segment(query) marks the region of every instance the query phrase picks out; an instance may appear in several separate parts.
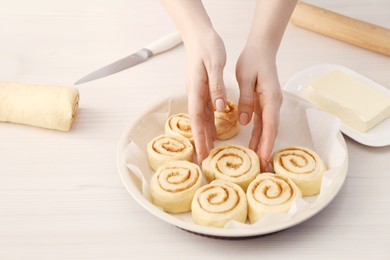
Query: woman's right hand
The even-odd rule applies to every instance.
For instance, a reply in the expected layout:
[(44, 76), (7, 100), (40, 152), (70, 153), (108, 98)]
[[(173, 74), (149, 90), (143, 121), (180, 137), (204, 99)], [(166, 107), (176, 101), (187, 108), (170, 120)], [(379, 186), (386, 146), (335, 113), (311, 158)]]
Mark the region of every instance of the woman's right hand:
[(214, 147), (214, 141), (216, 137), (216, 132), (214, 122), (214, 110), (220, 111), (224, 111), (226, 104), (226, 92), (223, 77), (223, 72), (226, 61), (226, 52), (223, 41), (217, 33), (211, 28), (203, 30), (193, 30), (189, 33), (183, 35), (183, 39), (186, 51), (186, 55), (187, 59), (186, 64), (187, 68), (186, 85), (188, 100), (188, 110), (198, 161), (200, 163), (208, 156), (208, 152)]

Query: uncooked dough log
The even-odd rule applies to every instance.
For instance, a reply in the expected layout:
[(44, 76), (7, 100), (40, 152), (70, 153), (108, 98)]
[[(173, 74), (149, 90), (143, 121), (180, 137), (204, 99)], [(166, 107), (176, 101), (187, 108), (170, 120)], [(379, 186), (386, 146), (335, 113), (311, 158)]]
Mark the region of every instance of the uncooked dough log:
[(57, 130), (66, 131), (70, 130), (78, 112), (79, 94), (78, 88), (49, 85), (28, 84), (5, 82), (0, 83), (0, 121), (16, 123)]

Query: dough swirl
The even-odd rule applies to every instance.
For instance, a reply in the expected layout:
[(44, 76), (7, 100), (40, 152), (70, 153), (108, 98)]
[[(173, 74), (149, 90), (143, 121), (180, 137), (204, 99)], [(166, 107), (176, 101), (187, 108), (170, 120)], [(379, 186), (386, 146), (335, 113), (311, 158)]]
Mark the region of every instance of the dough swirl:
[(158, 206), (162, 207), (166, 212), (175, 213), (187, 212), (191, 210), (191, 203), (196, 190), (201, 187), (202, 179), (202, 175), (200, 167), (196, 164), (186, 161), (171, 161), (161, 166), (153, 176), (151, 180), (151, 184), (150, 189), (153, 203)]
[(182, 136), (178, 135), (160, 135), (151, 140), (147, 145), (147, 151), (149, 163), (153, 170), (157, 171), (160, 166), (170, 161), (175, 160), (184, 160), (192, 162), (193, 160), (194, 150), (193, 146), (189, 140)]
[(237, 105), (233, 102), (228, 100), (227, 105), (225, 111), (221, 112), (215, 111), (214, 110), (215, 124), (217, 135), (217, 139), (222, 140), (224, 140), (229, 139), (233, 137), (239, 132), (240, 126), (238, 120), (238, 110)]
[(166, 121), (165, 126), (165, 134), (177, 134), (183, 136), (189, 140), (190, 140), (193, 145), (193, 135), (191, 129), (189, 118), (188, 114), (184, 113), (178, 113), (180, 114), (175, 114), (170, 116)]
[(215, 179), (223, 179), (238, 184), (246, 191), (249, 184), (260, 172), (260, 166), (257, 154), (252, 150), (243, 146), (234, 144), (226, 144), (217, 147), (211, 150), (209, 155), (202, 163), (202, 169), (206, 179), (210, 182)]
[(234, 220), (243, 223), (247, 220), (247, 203), (246, 194), (240, 186), (230, 182), (222, 180), (215, 180), (210, 183), (198, 189), (194, 196), (192, 203), (192, 216), (195, 223), (201, 225), (222, 228), (230, 220)]
[(323, 174), (326, 170), (326, 167), (323, 161), (318, 154), (311, 150), (306, 148), (297, 146), (298, 147), (288, 147), (280, 150), (275, 153), (274, 152), (272, 164), (276, 173), (289, 178), (293, 180), (297, 186), (301, 189), (303, 196), (311, 196), (319, 193), (321, 185)]
[(302, 196), (300, 190), (293, 181), (283, 176), (271, 173), (262, 173), (257, 176), (255, 180), (251, 182), (247, 190), (248, 210), (249, 222), (254, 223), (260, 219), (266, 214), (271, 212), (276, 213), (284, 213), (288, 212), (294, 199)]

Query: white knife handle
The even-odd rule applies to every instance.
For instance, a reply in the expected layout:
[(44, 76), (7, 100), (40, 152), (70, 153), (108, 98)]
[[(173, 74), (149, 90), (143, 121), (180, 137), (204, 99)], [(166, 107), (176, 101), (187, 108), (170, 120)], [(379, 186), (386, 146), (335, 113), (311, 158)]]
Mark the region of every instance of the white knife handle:
[(150, 50), (153, 54), (154, 55), (168, 50), (178, 45), (182, 42), (182, 39), (180, 34), (178, 31), (174, 31), (176, 32), (171, 33), (156, 41), (145, 46), (144, 48)]

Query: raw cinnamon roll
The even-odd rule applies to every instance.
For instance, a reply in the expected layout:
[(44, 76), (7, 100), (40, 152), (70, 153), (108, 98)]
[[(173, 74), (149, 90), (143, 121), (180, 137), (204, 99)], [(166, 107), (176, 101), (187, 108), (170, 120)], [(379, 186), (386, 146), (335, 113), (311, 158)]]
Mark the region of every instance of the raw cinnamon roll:
[(185, 137), (193, 143), (193, 137), (192, 133), (188, 114), (184, 113), (178, 113), (180, 114), (175, 114), (170, 116), (166, 121), (165, 126), (165, 134), (178, 134)]
[(184, 160), (192, 162), (193, 160), (194, 148), (190, 141), (184, 137), (179, 135), (161, 135), (156, 137), (147, 144), (147, 152), (150, 166), (156, 171), (160, 166), (170, 161), (175, 160)]
[(239, 132), (238, 111), (237, 105), (233, 102), (228, 100), (226, 108), (224, 112), (222, 112), (214, 111), (215, 123), (216, 130), (217, 134), (217, 139), (222, 140), (224, 140), (229, 139), (233, 137)]
[(172, 213), (179, 213), (191, 211), (191, 203), (196, 190), (201, 187), (202, 175), (200, 167), (196, 164), (186, 161), (171, 161), (158, 168), (157, 172), (152, 177), (150, 185), (150, 190), (153, 204), (161, 207), (164, 211)]
[(222, 180), (216, 180), (198, 189), (194, 196), (191, 207), (193, 220), (196, 224), (221, 228), (230, 220), (234, 220), (243, 223), (246, 221), (247, 215), (247, 203), (246, 194), (240, 186), (230, 182)]
[(260, 166), (257, 154), (252, 150), (241, 145), (225, 144), (211, 150), (209, 155), (202, 163), (202, 170), (208, 182), (210, 182), (215, 179), (223, 179), (238, 184), (246, 191), (249, 184), (260, 172)]
[(258, 175), (254, 181), (252, 181), (247, 190), (248, 210), (248, 215), (250, 223), (254, 223), (263, 217), (266, 213), (287, 213), (289, 210), (292, 203), (296, 197), (301, 197), (302, 195), (300, 190), (292, 180), (281, 175), (269, 173), (263, 173)]
[(288, 178), (292, 179), (301, 190), (303, 196), (309, 196), (317, 194), (320, 192), (321, 183), (323, 174), (326, 170), (326, 167), (323, 161), (318, 154), (311, 150), (303, 147), (288, 147), (276, 152), (273, 156), (272, 164), (275, 172)]

